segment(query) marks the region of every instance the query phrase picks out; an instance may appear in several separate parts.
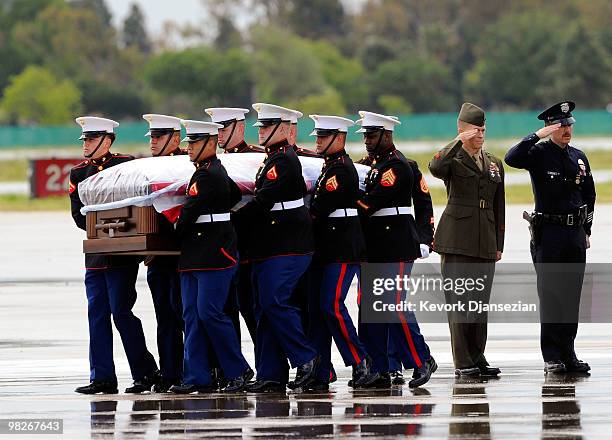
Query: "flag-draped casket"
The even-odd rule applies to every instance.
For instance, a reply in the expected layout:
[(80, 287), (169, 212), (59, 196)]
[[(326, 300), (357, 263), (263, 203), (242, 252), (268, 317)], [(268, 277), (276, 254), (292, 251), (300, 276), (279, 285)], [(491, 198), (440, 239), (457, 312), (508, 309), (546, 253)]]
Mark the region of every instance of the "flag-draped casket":
[[(79, 183), (79, 195), (84, 205), (81, 211), (87, 218), (87, 238), (82, 245), (85, 253), (158, 255), (177, 253), (178, 247), (172, 231), (172, 225), (178, 217), (186, 196), (186, 187), (195, 169), (187, 156), (171, 156), (136, 159), (104, 170)], [(262, 153), (219, 154), (220, 159), (231, 177), (241, 189), (244, 199), (232, 209), (237, 209), (253, 195), (256, 172), (266, 156)], [(300, 157), (303, 176), (310, 192), (314, 188), (324, 161), (318, 158)], [(369, 167), (356, 165), (362, 184)]]

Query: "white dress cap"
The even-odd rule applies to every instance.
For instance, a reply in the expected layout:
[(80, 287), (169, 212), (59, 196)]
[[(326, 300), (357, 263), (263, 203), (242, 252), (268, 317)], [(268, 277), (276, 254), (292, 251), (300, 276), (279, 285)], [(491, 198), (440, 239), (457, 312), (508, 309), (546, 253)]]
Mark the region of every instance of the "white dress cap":
[(292, 111), (292, 116), (290, 120), (291, 123), (293, 124), (297, 124), (299, 118), (303, 117), (303, 113), (299, 111), (290, 109), (288, 109)]
[(394, 131), (395, 126), (401, 123), (396, 116), (389, 116), (366, 111), (359, 111), (359, 114), (362, 118), (356, 122), (362, 126), (356, 133), (362, 133), (368, 130), (366, 128), (383, 128), (389, 131)]
[(156, 114), (145, 114), (141, 117), (149, 123), (149, 130), (144, 136), (150, 136), (152, 131), (171, 131), (169, 130), (177, 131), (181, 131), (181, 119), (176, 117), (164, 115)]
[(256, 103), (252, 105), (254, 110), (258, 113), (258, 121), (252, 126), (260, 126), (265, 125), (260, 122), (260, 120), (273, 119), (279, 119), (284, 122), (291, 122), (294, 117), (297, 122), (297, 116), (294, 110), (289, 109), (279, 106), (271, 104), (261, 103)]
[(76, 123), (80, 125), (82, 129), (82, 135), (79, 139), (84, 139), (86, 133), (114, 133), (114, 128), (118, 127), (119, 123), (113, 120), (97, 117), (83, 116), (85, 117), (79, 117), (75, 119)]
[(223, 122), (234, 120), (240, 121), (245, 119), (245, 114), (249, 112), (249, 109), (237, 108), (217, 107), (219, 108), (206, 108), (205, 111), (211, 118), (212, 122), (218, 123)]
[(308, 115), (315, 123), (314, 130), (309, 134), (312, 136), (317, 135), (317, 130), (330, 130), (341, 132), (347, 132), (349, 127), (355, 125), (354, 121), (343, 117), (326, 115)]
[(198, 140), (203, 137), (209, 135), (218, 135), (218, 129), (223, 127), (223, 125), (212, 122), (205, 121), (191, 120), (179, 120), (186, 129), (186, 137), (181, 141), (189, 141)]

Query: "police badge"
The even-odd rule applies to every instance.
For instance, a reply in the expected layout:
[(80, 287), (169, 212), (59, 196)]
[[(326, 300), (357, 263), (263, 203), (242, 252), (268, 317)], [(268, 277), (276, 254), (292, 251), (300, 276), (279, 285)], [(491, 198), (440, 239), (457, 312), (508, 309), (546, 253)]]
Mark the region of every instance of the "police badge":
[(560, 108), (563, 113), (565, 113), (569, 112), (569, 108), (570, 108), (569, 104), (566, 102), (562, 103), (561, 102)]

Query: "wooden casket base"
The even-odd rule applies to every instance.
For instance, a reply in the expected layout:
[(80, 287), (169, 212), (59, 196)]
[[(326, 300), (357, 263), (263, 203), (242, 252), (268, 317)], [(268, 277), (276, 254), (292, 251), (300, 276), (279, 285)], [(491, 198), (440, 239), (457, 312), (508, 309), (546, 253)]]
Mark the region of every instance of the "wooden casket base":
[(111, 255), (179, 255), (179, 246), (172, 232), (171, 226), (163, 216), (155, 211), (153, 207), (142, 207), (128, 206), (128, 207), (109, 210), (87, 212), (86, 220), (87, 239), (83, 241), (83, 253), (89, 253)]

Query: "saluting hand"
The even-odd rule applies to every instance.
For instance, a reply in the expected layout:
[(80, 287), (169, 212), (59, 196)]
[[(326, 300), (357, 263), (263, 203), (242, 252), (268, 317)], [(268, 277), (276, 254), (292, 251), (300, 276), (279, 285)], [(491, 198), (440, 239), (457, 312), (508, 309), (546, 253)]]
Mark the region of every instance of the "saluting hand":
[(473, 138), (478, 134), (478, 130), (476, 129), (471, 129), (466, 131), (459, 133), (455, 139), (456, 140), (461, 140), (463, 144), (464, 143), (469, 140)]
[(543, 127), (534, 133), (541, 139), (544, 139), (557, 130), (561, 127), (561, 123), (556, 123), (558, 124), (555, 124)]

